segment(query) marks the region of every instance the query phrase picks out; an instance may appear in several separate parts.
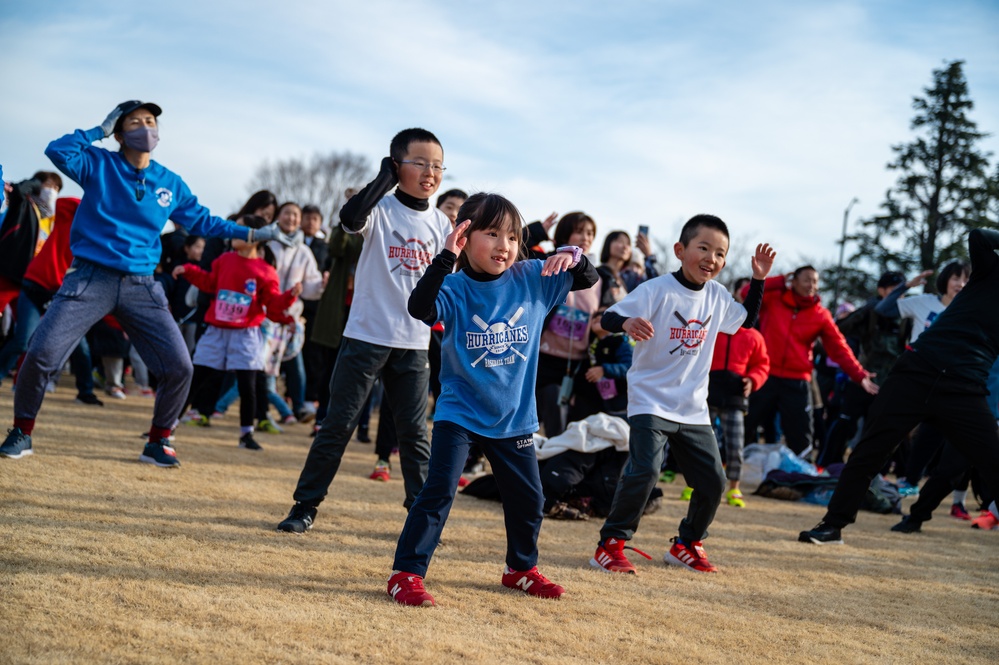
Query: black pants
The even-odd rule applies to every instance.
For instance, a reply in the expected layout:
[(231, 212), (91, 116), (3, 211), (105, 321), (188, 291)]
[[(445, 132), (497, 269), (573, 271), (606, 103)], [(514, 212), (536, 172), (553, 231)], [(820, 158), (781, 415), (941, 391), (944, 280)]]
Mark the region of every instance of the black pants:
[[(933, 512), (952, 491), (966, 485), (969, 472), (973, 467), (966, 456), (950, 443), (945, 443), (938, 462), (932, 469), (926, 482), (920, 490), (919, 497), (910, 509), (911, 516), (923, 522), (930, 520)], [(984, 505), (988, 506), (996, 497), (986, 489), (982, 497)]]
[(999, 480), (999, 431), (986, 399), (984, 386), (970, 385), (966, 379), (952, 378), (930, 366), (914, 352), (906, 352), (895, 366), (869, 411), (861, 437), (843, 470), (823, 520), (832, 526), (842, 527), (855, 521), (857, 512), (872, 479), (898, 446), (903, 436), (921, 422), (928, 422), (944, 432), (949, 442), (979, 470), (986, 493), (994, 498)]
[(859, 385), (851, 381), (843, 386), (841, 408), (839, 413), (829, 424), (821, 454), (818, 463), (819, 467), (827, 467), (832, 464), (843, 462), (847, 444), (856, 433), (859, 420), (865, 416), (874, 400), (874, 396), (870, 395)]
[(812, 406), (810, 384), (806, 380), (770, 377), (761, 389), (750, 395), (749, 410), (745, 418), (746, 432), (746, 444), (756, 443), (758, 439), (757, 429), (772, 421), (779, 412), (781, 425), (788, 447), (796, 454), (800, 454), (812, 444), (813, 426), (811, 415)]

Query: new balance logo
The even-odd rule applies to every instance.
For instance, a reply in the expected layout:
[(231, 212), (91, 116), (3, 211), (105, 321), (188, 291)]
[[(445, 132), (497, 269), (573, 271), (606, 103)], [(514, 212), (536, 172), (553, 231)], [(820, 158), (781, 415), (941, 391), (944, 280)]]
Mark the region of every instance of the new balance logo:
[(402, 588), (397, 582), (391, 590), (390, 594), (394, 599), (400, 591), (402, 591)]
[(533, 581), (526, 576), (524, 576), (517, 581), (515, 586), (519, 587), (525, 591), (525, 592), (533, 585)]

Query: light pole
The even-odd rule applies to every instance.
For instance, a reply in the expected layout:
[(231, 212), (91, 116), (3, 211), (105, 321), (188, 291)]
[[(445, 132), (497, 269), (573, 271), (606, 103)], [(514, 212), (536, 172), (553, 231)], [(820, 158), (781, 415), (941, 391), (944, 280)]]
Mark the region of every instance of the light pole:
[(843, 217), (842, 236), (841, 234), (839, 261), (832, 307), (833, 312), (838, 305), (838, 301), (840, 296), (845, 247), (849, 214), (852, 207), (860, 201), (855, 196), (850, 202), (844, 211)]

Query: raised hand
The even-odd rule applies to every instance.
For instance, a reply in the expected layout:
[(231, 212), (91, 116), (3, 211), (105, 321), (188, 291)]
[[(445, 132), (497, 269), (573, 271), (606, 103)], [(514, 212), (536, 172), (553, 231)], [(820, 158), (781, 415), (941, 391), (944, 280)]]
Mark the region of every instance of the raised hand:
[(920, 273), (906, 283), (906, 288), (912, 288), (926, 284), (929, 276), (933, 274), (934, 270), (925, 270)]
[(573, 254), (565, 252), (558, 252), (546, 258), (541, 273), (542, 276), (547, 276), (556, 275), (569, 269), (573, 264)]
[(461, 253), (468, 240), (465, 233), (471, 223), (471, 220), (466, 220), (457, 224), (445, 240), (445, 249), (446, 249), (457, 255)]
[(120, 104), (112, 110), (101, 124), (100, 126), (104, 133), (105, 138), (110, 137), (117, 122), (123, 113), (122, 104)]
[(557, 212), (553, 212), (542, 221), (542, 225), (547, 234), (555, 224), (558, 218)]
[(762, 280), (766, 278), (772, 268), (777, 252), (766, 243), (757, 244), (756, 251), (751, 261), (754, 279)]

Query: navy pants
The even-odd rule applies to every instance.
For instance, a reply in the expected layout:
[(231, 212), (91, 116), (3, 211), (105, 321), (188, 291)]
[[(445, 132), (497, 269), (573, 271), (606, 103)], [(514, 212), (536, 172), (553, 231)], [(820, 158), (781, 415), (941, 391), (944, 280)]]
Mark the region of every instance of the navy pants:
[(41, 407), (47, 382), (56, 375), (89, 329), (106, 315), (113, 314), (159, 381), (152, 419), (153, 427), (172, 428), (186, 400), (193, 372), (193, 367), (182, 335), (170, 312), (162, 287), (153, 275), (129, 275), (76, 258), (65, 276), (64, 281), (33, 335), (20, 370), (14, 401), (15, 418), (34, 419)]
[(532, 435), (502, 439), (491, 439), (477, 435), (454, 423), (442, 421), (434, 424), (431, 448), (430, 466), (427, 480), (411, 508), (397, 546), (393, 569), (425, 577), (432, 556), (437, 546), (454, 499), (459, 479), (467, 459), (470, 443), (479, 444), (490, 463), (502, 498), (507, 539), (506, 565), (514, 571), (528, 571), (536, 566), (538, 557), (537, 542), (543, 517), (542, 511), (543, 499), (538, 463)]
[(330, 382), (330, 397), (326, 415), (313, 441), (294, 494), (294, 501), (313, 506), (319, 505), (325, 498), (376, 378), (381, 377), (385, 394), (392, 407), (400, 452), (400, 464), (406, 492), (405, 507), (411, 506), (426, 479), (430, 449), (426, 432), (426, 420), (429, 368), (426, 350), (400, 349), (382, 346), (344, 337)]

